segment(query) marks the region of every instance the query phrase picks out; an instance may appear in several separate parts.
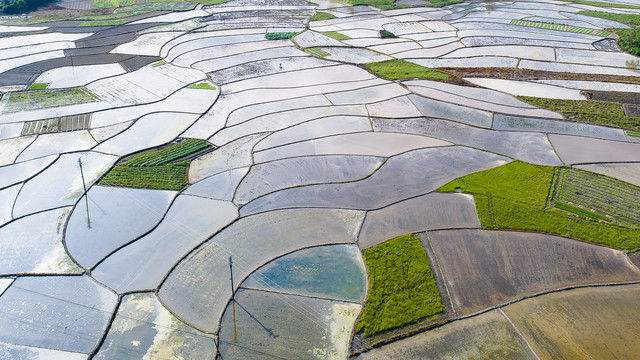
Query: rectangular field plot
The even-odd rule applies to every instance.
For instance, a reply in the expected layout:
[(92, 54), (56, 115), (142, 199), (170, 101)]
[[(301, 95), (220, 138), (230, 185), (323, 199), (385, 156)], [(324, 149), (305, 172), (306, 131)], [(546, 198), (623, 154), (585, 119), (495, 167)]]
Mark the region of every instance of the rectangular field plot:
[(640, 186), (640, 163), (603, 163), (599, 164), (578, 165), (577, 168), (601, 174), (618, 179), (633, 185)]
[(608, 219), (625, 226), (640, 227), (640, 208), (638, 204), (640, 197), (640, 187), (632, 185), (610, 177), (571, 168), (564, 168), (559, 170), (553, 198), (557, 208), (559, 203), (565, 203), (585, 211), (593, 212), (596, 216), (591, 219), (599, 218), (603, 220)]
[(34, 110), (45, 108), (62, 106), (79, 104), (99, 101), (99, 98), (88, 90), (83, 88), (69, 88), (71, 89), (53, 90), (39, 90), (16, 92), (5, 95), (8, 98), (4, 107), (1, 109), (2, 113), (14, 113), (23, 111)]
[(612, 34), (609, 32), (597, 29), (581, 27), (577, 26), (548, 23), (535, 21), (519, 20), (512, 20), (511, 25), (525, 26), (530, 27), (552, 30), (592, 35), (604, 37), (607, 37)]
[(203, 333), (183, 323), (164, 308), (153, 293), (140, 293), (124, 296), (112, 324), (109, 332), (94, 359), (99, 360), (117, 359), (126, 360), (149, 358), (179, 359), (187, 353), (189, 359), (212, 359), (215, 355), (215, 340), (213, 335)]
[(630, 264), (625, 255), (620, 251), (588, 244), (565, 238), (542, 234), (507, 231), (468, 230), (429, 231), (429, 240), (440, 265), (456, 311), (460, 314), (467, 314), (507, 302), (511, 300), (541, 292), (574, 285), (630, 281), (640, 279), (640, 272)]
[(84, 114), (80, 115), (68, 116), (25, 122), (22, 132), (22, 135), (42, 134), (49, 133), (72, 131), (81, 130), (85, 130), (89, 128), (92, 114)]
[(356, 304), (260, 291), (240, 289), (236, 295), (237, 342), (234, 342), (234, 323), (231, 304), (228, 306), (222, 321), (220, 333), (220, 351), (223, 359), (345, 359), (348, 354), (348, 346), (352, 328), (361, 306)]
[(505, 312), (531, 345), (541, 359), (634, 359), (640, 352), (640, 343), (636, 335), (640, 332), (640, 285), (624, 286), (577, 289), (543, 296), (516, 303), (505, 308)]
[(341, 300), (355, 302), (363, 302), (365, 294), (366, 277), (365, 266), (356, 245), (344, 244), (308, 248), (291, 253), (270, 262), (252, 274), (242, 283), (243, 287), (268, 291), (274, 289), (279, 292), (316, 297), (333, 300)]
[(356, 357), (355, 360), (396, 359), (413, 360), (436, 359), (536, 359), (507, 320), (496, 310), (474, 317), (454, 322), (443, 326), (390, 344), (367, 352)]

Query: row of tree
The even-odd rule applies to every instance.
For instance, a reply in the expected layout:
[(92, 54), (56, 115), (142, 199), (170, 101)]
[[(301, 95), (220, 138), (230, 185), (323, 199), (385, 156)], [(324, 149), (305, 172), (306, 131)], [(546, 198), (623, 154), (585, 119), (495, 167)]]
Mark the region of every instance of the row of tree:
[(11, 14), (21, 13), (34, 10), (38, 7), (47, 4), (51, 2), (51, 0), (0, 0), (0, 13)]

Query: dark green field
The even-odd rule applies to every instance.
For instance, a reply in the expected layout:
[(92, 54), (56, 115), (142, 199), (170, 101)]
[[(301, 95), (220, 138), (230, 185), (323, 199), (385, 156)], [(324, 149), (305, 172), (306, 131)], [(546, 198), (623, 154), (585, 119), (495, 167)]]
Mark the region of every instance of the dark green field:
[[(549, 200), (552, 193), (554, 174), (554, 167), (534, 165), (515, 161), (503, 166), (469, 175), (455, 180), (441, 187), (437, 191), (448, 192), (460, 191), (466, 193), (474, 194), (476, 206), (481, 224), (486, 228), (520, 230), (541, 232), (559, 235), (627, 250), (634, 250), (640, 248), (640, 229), (602, 221), (597, 221), (552, 207)], [(631, 202), (633, 198), (626, 198)]]
[(367, 300), (362, 314), (356, 325), (356, 332), (363, 332), (365, 337), (413, 323), (425, 318), (432, 317), (443, 311), (444, 307), (426, 253), (418, 237), (411, 235), (404, 235), (363, 251), (369, 275), (369, 290)]

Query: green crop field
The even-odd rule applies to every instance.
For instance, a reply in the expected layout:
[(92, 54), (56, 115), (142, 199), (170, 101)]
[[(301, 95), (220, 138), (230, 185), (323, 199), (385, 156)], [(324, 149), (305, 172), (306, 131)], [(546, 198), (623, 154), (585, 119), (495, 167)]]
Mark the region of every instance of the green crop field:
[(377, 75), (384, 78), (392, 80), (418, 78), (423, 78), (448, 81), (456, 77), (452, 75), (438, 70), (424, 67), (401, 59), (394, 59), (378, 62), (364, 64), (365, 68), (373, 72)]
[(188, 88), (193, 89), (199, 89), (212, 90), (216, 90), (217, 88), (207, 82), (199, 82), (201, 83), (193, 84), (189, 85)]
[(629, 25), (633, 25), (640, 26), (640, 15), (634, 14), (623, 14), (606, 12), (587, 10), (577, 12), (582, 15), (584, 15), (601, 18), (618, 22), (623, 23)]
[[(556, 172), (557, 178), (553, 198), (555, 207), (576, 213), (580, 215), (606, 221), (614, 221), (622, 225), (632, 227), (640, 227), (640, 208), (637, 204), (640, 200), (640, 187), (606, 176), (572, 168), (561, 168)], [(566, 205), (574, 207), (574, 209), (568, 209)]]
[(313, 55), (320, 57), (325, 57), (330, 55), (330, 54), (317, 48), (308, 48), (305, 50)]
[(45, 83), (34, 83), (28, 87), (28, 90), (43, 90), (47, 88), (49, 84)]
[(519, 96), (518, 99), (538, 107), (561, 113), (567, 120), (634, 130), (640, 130), (640, 118), (626, 116), (622, 104), (602, 101), (578, 100), (567, 100), (551, 99)]
[(503, 166), (476, 173), (454, 180), (437, 190), (443, 192), (461, 192), (473, 194), (481, 224), (486, 228), (520, 230), (542, 232), (564, 236), (627, 250), (634, 250), (640, 248), (640, 229), (627, 227), (614, 223), (594, 221), (554, 208), (549, 200), (555, 171), (560, 168), (535, 165), (515, 161)]
[(130, 159), (123, 162), (120, 166), (135, 167), (145, 167), (163, 165), (185, 157), (211, 146), (212, 145), (205, 140), (197, 139), (186, 139), (178, 143), (173, 144), (160, 150), (153, 150), (137, 154)]
[[(608, 29), (614, 32), (619, 36), (618, 45), (626, 51), (634, 55), (639, 56), (640, 54), (640, 27), (640, 14), (620, 14), (595, 11), (582, 11), (578, 13), (585, 15), (606, 19), (626, 24), (632, 27), (632, 29), (623, 29), (619, 28), (615, 29)], [(640, 6), (637, 6), (633, 8), (640, 8)]]
[(588, 0), (562, 0), (560, 1), (564, 1), (582, 5), (586, 5), (598, 7), (620, 8), (633, 9), (640, 9), (640, 5), (621, 4), (617, 3), (608, 2), (604, 2)]
[(116, 26), (125, 24), (125, 21), (121, 20), (99, 20), (97, 21), (87, 21), (83, 22), (79, 25), (77, 25), (81, 27), (102, 26)]
[(336, 18), (336, 16), (332, 14), (325, 12), (317, 12), (308, 20), (311, 21), (318, 21), (334, 19)]
[(128, 6), (135, 4), (135, 0), (93, 0), (93, 5), (91, 6), (95, 9)]
[(592, 35), (604, 37), (611, 35), (611, 33), (606, 31), (590, 28), (580, 27), (576, 26), (542, 22), (522, 20), (512, 20), (509, 24), (514, 25), (532, 27), (553, 30), (568, 32), (573, 32)]
[(322, 33), (327, 36), (328, 36), (337, 40), (345, 40), (350, 39), (350, 37), (346, 35), (342, 34), (338, 32), (332, 31), (333, 32), (328, 32)]
[(636, 137), (640, 137), (640, 132), (632, 131), (626, 131), (626, 134), (629, 136)]
[(70, 89), (50, 90), (26, 91), (14, 92), (7, 94), (9, 97), (3, 111), (5, 113), (9, 113), (46, 108), (78, 104), (98, 101), (99, 100), (95, 95), (85, 88), (68, 88)]
[(363, 332), (365, 336), (369, 336), (416, 322), (422, 319), (435, 316), (444, 310), (439, 293), (426, 253), (419, 238), (412, 235), (404, 235), (363, 251), (369, 275), (369, 290), (367, 300), (362, 314), (356, 325), (356, 332)]
[(267, 33), (265, 34), (265, 38), (269, 40), (276, 40), (289, 39), (297, 35), (297, 32), (283, 32), (281, 33)]
[(184, 188), (187, 184), (187, 174), (189, 162), (184, 160), (183, 162), (162, 165), (158, 166), (144, 167), (115, 166), (101, 179), (100, 184), (104, 185), (125, 187), (154, 189), (177, 190)]
[(187, 174), (190, 160), (177, 161), (212, 146), (206, 140), (194, 139), (186, 139), (178, 143), (174, 143), (161, 149), (146, 151), (132, 156), (114, 167), (99, 182), (104, 185), (140, 188), (176, 190), (180, 190), (188, 184)]
[[(395, 4), (395, 0), (345, 0), (343, 1), (352, 5), (360, 5), (373, 6), (382, 9), (390, 9), (408, 7), (410, 6), (399, 5)], [(429, 1), (425, 1), (424, 5), (420, 6), (429, 7), (440, 7), (453, 4), (461, 3), (465, 0), (431, 0)]]

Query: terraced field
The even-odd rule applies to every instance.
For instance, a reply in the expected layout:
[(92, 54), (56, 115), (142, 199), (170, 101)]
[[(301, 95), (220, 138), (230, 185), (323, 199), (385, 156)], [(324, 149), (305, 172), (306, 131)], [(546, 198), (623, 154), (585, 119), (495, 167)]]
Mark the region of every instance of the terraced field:
[(351, 1), (251, 0), (180, 2), (64, 0), (23, 17), (0, 17), (0, 359), (338, 359), (511, 358), (530, 359), (634, 357), (640, 346), (633, 337), (638, 331), (640, 148), (637, 111), (640, 88), (639, 58), (631, 54), (640, 8), (627, 0), (589, 1), (516, 0), (512, 2), (392, 0)]

